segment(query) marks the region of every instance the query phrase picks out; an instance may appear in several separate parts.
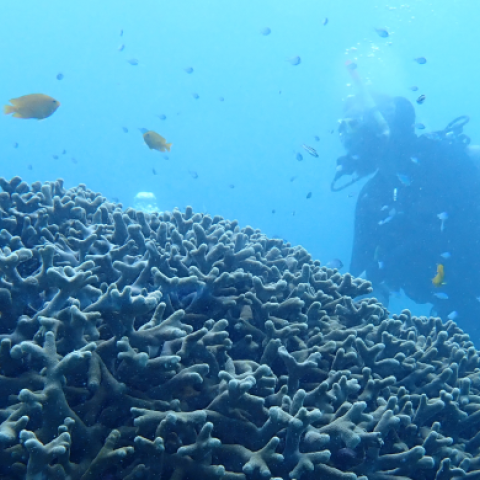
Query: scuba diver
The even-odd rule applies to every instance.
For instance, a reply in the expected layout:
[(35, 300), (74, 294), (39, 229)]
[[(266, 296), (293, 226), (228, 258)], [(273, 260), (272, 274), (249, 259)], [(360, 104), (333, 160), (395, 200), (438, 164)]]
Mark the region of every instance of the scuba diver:
[(474, 158), (479, 149), (469, 145), (470, 140), (462, 131), (469, 119), (466, 115), (455, 119), (444, 130), (417, 136), (415, 132), (415, 111), (411, 103), (403, 97), (392, 97), (371, 93), (363, 86), (354, 67), (349, 67), (359, 93), (347, 99), (344, 118), (339, 122), (339, 135), (347, 154), (337, 159), (337, 171), (331, 186), (332, 191), (340, 191), (371, 174), (358, 196), (355, 214), (354, 240), (350, 272), (356, 276), (364, 276), (373, 284), (374, 294), (388, 306), (388, 292), (403, 290), (408, 297), (418, 303), (433, 303), (432, 315), (457, 321), (476, 344), (480, 346), (480, 160)]

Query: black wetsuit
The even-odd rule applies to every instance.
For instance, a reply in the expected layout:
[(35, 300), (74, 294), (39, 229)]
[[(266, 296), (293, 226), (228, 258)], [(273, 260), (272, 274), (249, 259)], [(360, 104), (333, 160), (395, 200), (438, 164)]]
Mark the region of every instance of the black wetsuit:
[[(468, 155), (465, 146), (426, 136), (415, 137), (408, 143), (391, 148), (378, 171), (364, 186), (358, 198), (355, 219), (355, 230), (351, 269), (352, 274), (358, 275), (365, 271), (375, 288), (395, 290), (402, 289), (412, 299), (418, 303), (434, 303), (434, 313), (444, 319), (458, 315), (456, 320), (471, 336), (476, 345), (480, 347), (480, 300), (480, 255), (480, 172)], [(435, 286), (432, 281), (436, 274), (438, 264), (444, 265), (444, 285)], [(442, 231), (438, 215), (444, 212), (449, 214)], [(443, 258), (440, 254), (450, 254), (450, 258)]]

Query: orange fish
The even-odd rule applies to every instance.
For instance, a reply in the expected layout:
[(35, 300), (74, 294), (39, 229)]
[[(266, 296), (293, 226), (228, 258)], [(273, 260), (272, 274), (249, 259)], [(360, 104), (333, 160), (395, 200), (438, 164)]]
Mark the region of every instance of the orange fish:
[(27, 119), (34, 118), (39, 120), (44, 119), (52, 115), (60, 105), (58, 101), (48, 95), (40, 94), (30, 94), (9, 100), (12, 105), (4, 105), (4, 113), (7, 114), (13, 113), (13, 117)]
[(144, 141), (150, 149), (154, 149), (163, 152), (167, 151), (170, 152), (171, 147), (173, 143), (166, 143), (166, 139), (154, 131), (150, 130), (143, 134)]
[(440, 287), (440, 286), (445, 284), (444, 279), (445, 274), (444, 270), (444, 266), (442, 264), (438, 264), (437, 267), (437, 273), (433, 279), (432, 280), (433, 285), (436, 287)]

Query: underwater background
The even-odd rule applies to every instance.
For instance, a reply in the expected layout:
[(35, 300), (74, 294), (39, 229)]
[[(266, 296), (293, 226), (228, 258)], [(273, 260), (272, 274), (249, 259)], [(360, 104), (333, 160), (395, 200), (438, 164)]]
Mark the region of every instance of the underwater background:
[[(0, 88), (2, 102), (28, 93), (45, 93), (59, 100), (62, 106), (46, 121), (20, 120), (0, 116), (0, 142), (1, 176), (8, 178), (18, 175), (29, 183), (64, 178), (67, 188), (81, 183), (111, 199), (132, 207), (138, 192), (153, 192), (159, 210), (166, 211), (191, 205), (194, 210), (233, 219), (305, 248), (323, 264), (337, 257), (344, 263), (341, 273), (348, 271), (353, 235), (353, 215), (358, 192), (364, 181), (336, 194), (329, 191), (338, 156), (344, 153), (336, 131), (346, 96), (355, 93), (344, 62), (355, 61), (362, 75), (378, 92), (405, 96), (413, 102), (421, 92), (428, 100), (416, 106), (417, 118), (429, 131), (441, 129), (452, 119), (466, 113), (472, 118), (465, 132), (477, 143), (478, 121), (475, 72), (479, 33), (474, 14), (479, 4), (473, 0), (390, 2), (362, 1), (262, 1), (250, 2), (211, 0), (139, 1), (88, 1), (78, 2), (18, 0), (0, 3), (2, 23), (0, 34), (3, 73)], [(155, 130), (173, 144), (171, 152), (163, 153), (148, 149), (143, 140), (141, 129)], [(389, 311), (396, 312), (408, 307), (415, 314), (428, 314), (430, 305), (416, 305), (399, 292), (391, 301)], [(318, 158), (309, 155), (302, 144), (315, 148)], [(418, 56), (429, 59), (424, 66), (413, 61)], [(376, 29), (386, 29), (390, 35), (383, 39)], [(418, 93), (410, 90), (412, 84), (419, 87)]]

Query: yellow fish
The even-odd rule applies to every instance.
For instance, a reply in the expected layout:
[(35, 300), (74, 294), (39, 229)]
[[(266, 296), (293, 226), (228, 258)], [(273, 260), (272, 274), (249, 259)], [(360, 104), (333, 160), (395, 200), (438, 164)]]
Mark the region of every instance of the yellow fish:
[(58, 101), (48, 95), (40, 94), (31, 94), (9, 100), (12, 105), (4, 105), (4, 113), (7, 114), (13, 113), (13, 117), (27, 119), (34, 118), (39, 120), (44, 119), (52, 115), (60, 105)]
[(167, 151), (170, 152), (171, 147), (173, 143), (166, 143), (166, 139), (161, 136), (156, 132), (151, 130), (144, 133), (143, 136), (145, 142), (150, 149), (154, 149), (163, 152)]
[(444, 267), (442, 264), (438, 264), (437, 267), (437, 273), (433, 279), (432, 278), (432, 282), (435, 287), (440, 287), (440, 286), (445, 284), (444, 279), (445, 274), (444, 271)]

